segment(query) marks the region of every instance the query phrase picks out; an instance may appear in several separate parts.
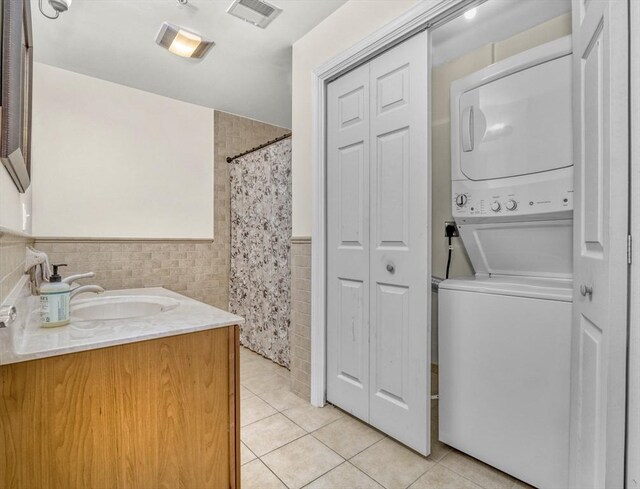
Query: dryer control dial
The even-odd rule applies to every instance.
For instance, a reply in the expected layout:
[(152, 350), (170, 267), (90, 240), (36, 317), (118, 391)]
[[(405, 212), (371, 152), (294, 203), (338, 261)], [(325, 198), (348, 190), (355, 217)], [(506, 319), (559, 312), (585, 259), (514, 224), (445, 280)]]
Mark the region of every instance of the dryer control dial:
[(456, 204), (458, 207), (462, 207), (465, 206), (468, 200), (468, 198), (466, 194), (460, 194), (456, 196)]
[(490, 206), (492, 211), (497, 212), (501, 210), (501, 205), (499, 202), (495, 201)]
[(506, 209), (510, 211), (512, 211), (516, 210), (517, 206), (517, 202), (515, 200), (511, 199), (512, 200), (507, 201), (505, 205)]

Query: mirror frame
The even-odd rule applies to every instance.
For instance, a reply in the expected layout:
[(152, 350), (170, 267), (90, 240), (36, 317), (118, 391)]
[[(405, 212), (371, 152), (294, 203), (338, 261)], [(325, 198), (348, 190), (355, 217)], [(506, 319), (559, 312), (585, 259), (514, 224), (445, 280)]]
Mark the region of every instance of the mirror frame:
[(3, 0), (2, 5), (2, 93), (0, 124), (0, 158), (19, 191), (24, 194), (30, 183), (32, 92), (33, 64), (33, 46), (30, 0)]

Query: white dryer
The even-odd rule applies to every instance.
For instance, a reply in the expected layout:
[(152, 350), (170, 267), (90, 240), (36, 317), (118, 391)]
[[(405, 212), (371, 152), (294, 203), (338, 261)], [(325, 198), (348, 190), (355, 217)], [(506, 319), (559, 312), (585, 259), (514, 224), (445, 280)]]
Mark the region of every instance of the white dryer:
[(439, 371), (440, 397), (439, 424), (441, 441), (539, 488), (559, 488), (568, 486), (570, 348), (572, 293), (573, 215), (573, 181), (571, 119), (571, 38), (564, 38), (509, 58), (451, 84), (452, 149), (452, 210), (476, 277), (447, 280), (439, 285)]

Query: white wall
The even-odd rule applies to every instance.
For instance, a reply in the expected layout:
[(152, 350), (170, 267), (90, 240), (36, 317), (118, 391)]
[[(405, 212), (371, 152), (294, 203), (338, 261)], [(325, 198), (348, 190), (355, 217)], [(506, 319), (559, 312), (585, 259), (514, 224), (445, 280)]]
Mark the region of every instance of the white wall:
[(42, 64), (36, 63), (34, 67), (33, 142), (32, 186), (33, 190), (33, 234), (39, 237), (196, 238), (211, 239), (213, 235), (213, 210), (214, 114), (212, 109), (198, 106)]
[(292, 148), (293, 236), (311, 236), (312, 220), (312, 187), (311, 183), (312, 167), (312, 71), (327, 61), (363, 39), (416, 4), (418, 0), (350, 0), (293, 45), (292, 90)]
[(24, 194), (19, 193), (9, 174), (2, 163), (0, 163), (0, 231), (10, 231), (27, 234), (31, 234), (31, 204), (32, 186), (30, 186)]

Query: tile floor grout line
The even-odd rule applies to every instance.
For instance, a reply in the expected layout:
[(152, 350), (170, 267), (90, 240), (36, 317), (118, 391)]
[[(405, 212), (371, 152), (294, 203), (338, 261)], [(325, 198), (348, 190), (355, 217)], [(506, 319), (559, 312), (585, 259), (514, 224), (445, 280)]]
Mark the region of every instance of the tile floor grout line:
[(244, 428), (245, 428), (253, 425), (260, 422), (277, 415), (277, 414), (282, 414), (278, 412), (275, 413), (274, 413), (265, 417), (243, 426), (241, 426), (241, 432), (243, 427)]
[[(295, 440), (293, 440), (269, 452), (261, 457), (259, 457), (265, 466), (266, 466), (271, 470), (267, 463), (264, 461), (262, 461), (262, 457), (264, 457), (288, 445), (305, 437), (306, 436), (311, 436), (315, 439), (312, 434), (308, 432), (305, 431), (305, 435), (303, 435), (299, 437)], [(325, 472), (324, 472), (315, 479), (314, 479), (303, 486), (302, 485), (303, 488), (318, 478), (323, 477), (321, 476), (325, 475), (332, 470), (341, 465), (345, 462), (349, 462), (346, 459), (336, 452), (329, 447), (326, 448), (328, 448), (334, 453), (340, 457), (340, 458), (344, 461), (337, 465), (338, 466), (333, 467)], [(286, 485), (283, 480), (283, 484), (289, 489), (289, 486)], [(318, 442), (319, 440), (316, 439)]]
[[(351, 466), (355, 469), (363, 474), (377, 484), (381, 485), (374, 479), (366, 473), (352, 464), (346, 458), (343, 462), (321, 475), (310, 481), (301, 488), (302, 489), (306, 488), (322, 477), (344, 465), (347, 464)], [(385, 486), (380, 486), (383, 487)]]
[(245, 447), (246, 448), (253, 454), (255, 458), (259, 458), (257, 454), (256, 454), (241, 440), (240, 440), (241, 442)]
[[(391, 437), (385, 436), (383, 438), (375, 442), (367, 448), (367, 449), (371, 448), (376, 445), (380, 443), (386, 439)], [(352, 459), (359, 454), (363, 452), (362, 451), (360, 452), (349, 459), (350, 460)], [(391, 439), (394, 441), (396, 440)]]
[[(292, 409), (292, 407), (288, 407), (282, 410), (279, 409), (275, 406), (270, 403), (265, 399), (258, 394), (254, 394), (255, 396), (260, 398), (261, 400), (269, 405), (279, 413), (283, 414), (284, 416), (284, 412), (283, 411), (290, 409)], [(288, 416), (287, 419), (289, 419)]]
[(294, 442), (299, 440), (310, 434), (310, 433), (305, 432), (303, 435), (299, 436), (292, 440), (291, 440), (280, 446), (271, 450), (260, 456), (257, 455), (255, 456), (259, 458), (264, 457), (284, 447), (289, 445)]
[[(299, 428), (305, 433), (295, 439), (288, 442), (281, 446), (270, 451), (266, 453), (261, 456), (255, 456), (261, 460), (261, 461), (269, 470), (273, 472), (266, 462), (262, 460), (262, 457), (265, 457), (270, 454), (285, 447), (298, 440), (306, 436), (310, 436), (317, 441), (327, 448), (343, 460), (338, 466), (334, 467), (323, 473), (314, 479), (303, 486), (304, 487), (321, 477), (327, 474), (327, 473), (348, 461), (347, 459), (338, 453), (320, 440), (313, 436), (313, 432), (318, 431), (318, 430), (335, 422), (342, 418), (337, 419), (312, 431), (308, 431), (286, 415), (283, 411), (278, 411), (278, 412), (268, 417), (276, 416), (274, 415), (280, 414), (284, 416), (288, 420)], [(258, 394), (255, 395), (268, 404), (268, 402), (260, 397)], [(282, 481), (286, 488), (290, 488), (286, 484)], [(263, 420), (261, 420), (254, 422), (256, 423)], [(371, 478), (368, 474), (364, 474), (366, 475)], [(277, 410), (273, 405), (272, 407)], [(281, 480), (280, 478), (277, 479)]]
[(257, 394), (255, 393), (245, 385), (243, 383), (241, 378), (241, 380), (240, 385), (246, 389), (248, 391), (254, 396), (257, 396)]
[[(353, 464), (352, 465), (372, 479), (381, 486), (386, 489), (388, 489), (386, 485), (381, 481), (380, 481), (377, 479), (372, 475), (368, 473), (364, 470), (358, 467), (357, 465)], [(402, 489), (406, 489), (410, 486), (406, 486), (407, 487)]]
[(305, 434), (298, 437), (294, 440), (292, 440), (279, 447), (272, 450), (271, 450), (260, 457), (265, 457), (280, 449), (285, 447), (311, 434), (307, 432), (305, 432)]
[[(285, 412), (287, 410), (292, 409), (294, 408), (288, 408), (280, 413), (283, 415), (292, 422), (309, 434), (311, 434), (316, 431), (324, 427), (324, 426), (329, 426), (327, 425), (333, 423), (331, 422), (316, 429), (311, 431), (309, 431), (300, 425), (294, 420), (289, 417)], [(341, 418), (339, 418), (334, 421), (336, 421)], [(324, 409), (322, 408), (317, 408), (320, 409)]]
[(372, 443), (372, 444), (361, 450), (348, 459), (349, 461), (365, 451), (372, 447), (376, 444), (382, 441), (387, 438), (390, 438), (386, 435), (384, 435), (381, 439), (377, 441)]
[(411, 483), (406, 486), (406, 489), (408, 489), (414, 484), (422, 477), (431, 470), (437, 465), (439, 465), (435, 462), (432, 462), (427, 469), (414, 480)]
[[(311, 431), (306, 430), (305, 428), (301, 426), (288, 416), (284, 411), (286, 411), (295, 408), (288, 408), (280, 412), (284, 415), (284, 416), (295, 424), (299, 426), (303, 429), (309, 434), (311, 434), (339, 420), (343, 419), (343, 417), (339, 417), (334, 420)], [(323, 409), (329, 406), (338, 411), (344, 415), (352, 416), (337, 408), (334, 405), (327, 402), (322, 408), (317, 408), (309, 403), (307, 404), (317, 409)]]
[(344, 418), (338, 418), (321, 427), (313, 431), (314, 432), (315, 432), (321, 429), (329, 426), (339, 421)]
[(353, 464), (348, 460), (346, 462), (357, 470), (362, 473), (367, 477), (383, 488), (386, 489), (384, 485), (380, 483), (376, 480), (370, 475), (364, 471)]
[(310, 481), (301, 488), (302, 489), (315, 481), (320, 478), (326, 475), (333, 470), (338, 467), (342, 465), (347, 461), (343, 459), (343, 462), (334, 467), (331, 468), (314, 479)]
[[(271, 406), (266, 403), (266, 402), (257, 396), (260, 401), (265, 402), (270, 408), (275, 410), (277, 412), (268, 415), (264, 417), (251, 422), (245, 425), (242, 424), (242, 419), (241, 420), (240, 422), (241, 426), (240, 425), (241, 430), (245, 427), (253, 424), (263, 420), (276, 414), (281, 414)], [(242, 418), (242, 414), (241, 417)]]
[[(321, 428), (309, 433), (312, 436), (318, 441), (342, 457), (345, 461), (349, 461), (361, 453), (372, 447), (376, 444), (384, 440), (388, 436), (385, 436), (381, 439), (376, 441), (359, 451), (355, 454), (348, 458), (345, 457), (328, 445), (322, 440), (316, 437), (314, 434), (321, 429), (330, 425), (326, 425)], [(332, 424), (334, 423), (329, 423)]]
[[(491, 489), (473, 480), (452, 468), (447, 466), (443, 464), (440, 461), (436, 463), (447, 469), (461, 477), (469, 481), (477, 486), (481, 489)], [(501, 474), (505, 474), (509, 477), (512, 477), (510, 475), (500, 471)], [(442, 460), (447, 457), (446, 456), (441, 459)], [(484, 464), (484, 462), (480, 461), (480, 462)], [(512, 485), (509, 489), (514, 485), (512, 483)], [(450, 452), (448, 455), (453, 452)], [(478, 459), (473, 459), (476, 460)]]
[(343, 459), (345, 461), (347, 461), (350, 460), (343, 456), (331, 447), (313, 435), (313, 432), (309, 433), (309, 435), (310, 435), (316, 440)]
[(282, 410), (278, 410), (279, 413), (286, 417), (286, 418), (297, 426), (304, 430), (304, 431), (309, 434), (312, 432), (310, 432), (303, 427), (297, 423), (286, 414), (285, 411), (292, 409), (293, 409), (293, 407), (289, 407)]
[[(404, 446), (389, 436), (386, 436), (380, 440), (379, 440), (346, 461), (350, 462), (359, 454), (369, 449), (388, 438), (395, 443), (396, 443), (405, 448)], [(432, 461), (432, 464), (422, 473), (414, 480), (403, 489), (407, 489), (436, 465), (438, 463)], [(376, 482), (382, 486), (386, 488), (385, 484), (378, 480), (374, 477), (356, 465), (352, 463), (357, 469), (364, 473), (371, 478)], [(424, 460), (428, 460), (425, 457)]]
[[(367, 475), (384, 488), (386, 489), (387, 487), (385, 484), (377, 479), (372, 475), (368, 473), (367, 472), (356, 465), (352, 463), (356, 468)], [(369, 447), (367, 448), (371, 448), (384, 440), (386, 437), (376, 442)], [(351, 458), (348, 460), (349, 462), (358, 455), (353, 455), (355, 456)], [(407, 488), (409, 487), (408, 485)]]
[(290, 488), (274, 471), (259, 457), (257, 458), (283, 485), (286, 489), (290, 489)]

